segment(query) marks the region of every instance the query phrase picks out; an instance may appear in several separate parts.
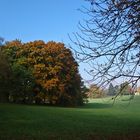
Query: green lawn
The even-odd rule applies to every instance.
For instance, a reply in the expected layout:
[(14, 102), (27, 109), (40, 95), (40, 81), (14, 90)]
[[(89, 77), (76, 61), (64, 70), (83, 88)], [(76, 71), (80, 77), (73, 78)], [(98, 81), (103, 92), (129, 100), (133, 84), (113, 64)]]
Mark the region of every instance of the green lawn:
[(86, 105), (82, 107), (76, 108), (49, 107), (44, 106), (26, 105), (4, 104), (0, 104), (0, 140), (93, 140), (110, 140), (119, 139), (117, 140), (125, 139), (123, 140), (135, 138), (139, 140), (140, 138), (140, 96), (136, 96), (130, 103), (122, 98), (116, 100), (115, 104), (112, 107), (112, 100), (108, 98), (104, 99), (98, 99), (92, 100)]

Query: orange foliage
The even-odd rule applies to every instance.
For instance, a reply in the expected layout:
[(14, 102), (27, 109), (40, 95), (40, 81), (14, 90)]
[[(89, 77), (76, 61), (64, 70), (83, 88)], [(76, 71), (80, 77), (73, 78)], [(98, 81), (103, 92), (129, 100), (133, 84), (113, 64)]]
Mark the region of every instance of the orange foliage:
[[(18, 41), (15, 41), (7, 43), (7, 47), (13, 49), (11, 48), (16, 47), (16, 51), (14, 52), (16, 57), (16, 62), (17, 62), (31, 70), (34, 76), (36, 83), (40, 88), (36, 96), (48, 98), (47, 100), (50, 100), (55, 98), (55, 104), (60, 103), (60, 99), (64, 96), (69, 98), (70, 99), (74, 98), (72, 97), (77, 97), (78, 94), (80, 94), (80, 89), (81, 79), (79, 74), (78, 73), (78, 65), (74, 59), (70, 50), (65, 47), (63, 43), (49, 42), (47, 44), (42, 41), (36, 41), (22, 44), (22, 43)], [(44, 96), (41, 95), (44, 94)]]

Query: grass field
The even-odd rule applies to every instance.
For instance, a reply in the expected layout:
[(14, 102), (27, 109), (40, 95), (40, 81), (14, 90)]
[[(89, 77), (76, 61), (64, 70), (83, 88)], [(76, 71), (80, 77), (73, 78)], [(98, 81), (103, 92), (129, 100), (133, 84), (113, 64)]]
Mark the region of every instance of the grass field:
[(76, 108), (49, 107), (43, 106), (27, 105), (5, 104), (0, 104), (0, 140), (95, 140), (128, 140), (126, 139), (134, 140), (132, 139), (140, 140), (140, 96), (136, 96), (130, 103), (122, 98), (116, 100), (115, 104), (112, 107), (112, 100), (108, 98), (104, 99), (98, 99), (92, 100), (86, 105), (82, 107)]

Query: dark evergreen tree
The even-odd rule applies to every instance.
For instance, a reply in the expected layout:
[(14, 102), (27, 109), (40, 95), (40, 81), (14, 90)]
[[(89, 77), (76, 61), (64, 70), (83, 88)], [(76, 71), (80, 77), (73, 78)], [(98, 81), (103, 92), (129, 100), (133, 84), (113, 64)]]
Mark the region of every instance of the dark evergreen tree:
[(111, 82), (108, 89), (108, 93), (106, 93), (110, 96), (112, 96), (116, 95), (116, 91), (112, 83)]

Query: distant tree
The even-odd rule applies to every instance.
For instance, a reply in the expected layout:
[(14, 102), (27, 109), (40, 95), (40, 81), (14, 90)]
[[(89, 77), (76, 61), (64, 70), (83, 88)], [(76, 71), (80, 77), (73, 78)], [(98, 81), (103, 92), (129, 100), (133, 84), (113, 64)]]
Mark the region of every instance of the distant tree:
[(79, 24), (80, 32), (73, 35), (75, 39), (71, 39), (76, 46), (77, 44), (77, 48), (75, 47), (72, 49), (74, 50), (78, 60), (82, 62), (90, 63), (91, 69), (87, 70), (93, 78), (94, 83), (96, 81), (102, 84), (107, 84), (111, 82), (120, 78), (127, 78), (134, 88), (136, 84), (140, 79), (140, 73), (139, 75), (140, 67), (140, 21), (140, 0), (86, 0), (90, 3), (90, 7), (82, 9), (80, 10), (88, 17), (84, 21)]
[(100, 98), (104, 96), (104, 92), (103, 89), (101, 89), (98, 85), (94, 84), (90, 85), (90, 86), (88, 94), (88, 97), (91, 98)]
[(140, 94), (140, 86), (137, 87), (137, 92), (139, 92)]
[(119, 85), (115, 85), (115, 87), (114, 87), (116, 95), (118, 95), (120, 91), (120, 89)]
[(129, 86), (129, 82), (125, 81), (127, 82), (122, 83), (120, 86), (120, 94), (123, 95), (131, 95), (132, 93), (132, 89), (130, 85)]
[(140, 95), (140, 87), (139, 85), (135, 91), (133, 91), (134, 96), (135, 95)]
[(116, 95), (116, 90), (112, 83), (110, 83), (108, 90), (108, 91), (107, 95), (112, 96)]
[(88, 101), (88, 95), (89, 89), (86, 85), (85, 87), (83, 80), (81, 83), (81, 92), (83, 97), (84, 103), (87, 103)]

